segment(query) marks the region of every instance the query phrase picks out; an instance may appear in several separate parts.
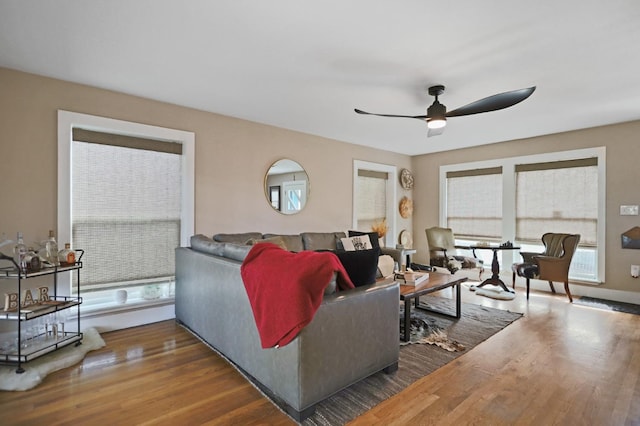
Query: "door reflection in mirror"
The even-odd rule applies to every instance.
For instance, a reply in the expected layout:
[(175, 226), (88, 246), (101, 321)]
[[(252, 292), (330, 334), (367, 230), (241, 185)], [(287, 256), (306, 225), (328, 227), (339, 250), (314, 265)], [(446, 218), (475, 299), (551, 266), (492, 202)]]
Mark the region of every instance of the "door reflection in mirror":
[(295, 214), (301, 211), (305, 206), (309, 196), (309, 181), (307, 173), (301, 165), (295, 161), (290, 159), (280, 159), (271, 165), (265, 177), (265, 193), (267, 200), (273, 209), (283, 214)]

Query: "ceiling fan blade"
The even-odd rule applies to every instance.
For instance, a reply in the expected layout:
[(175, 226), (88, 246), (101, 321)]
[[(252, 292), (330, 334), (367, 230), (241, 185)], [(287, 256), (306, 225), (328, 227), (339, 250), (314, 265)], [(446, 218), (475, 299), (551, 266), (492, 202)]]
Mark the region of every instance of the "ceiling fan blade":
[(429, 128), (428, 130), (427, 137), (437, 136), (442, 134), (444, 132), (445, 128), (446, 127), (441, 127), (439, 128)]
[(535, 90), (536, 86), (528, 88), (515, 90), (494, 95), (481, 99), (451, 111), (447, 112), (446, 117), (452, 117), (463, 116), (499, 110), (512, 106), (528, 98)]
[(427, 116), (426, 115), (414, 116), (401, 115), (383, 114), (372, 113), (364, 111), (358, 109), (354, 109), (355, 112), (359, 114), (368, 115), (372, 115), (384, 117), (408, 118), (420, 119), (421, 120), (426, 120)]

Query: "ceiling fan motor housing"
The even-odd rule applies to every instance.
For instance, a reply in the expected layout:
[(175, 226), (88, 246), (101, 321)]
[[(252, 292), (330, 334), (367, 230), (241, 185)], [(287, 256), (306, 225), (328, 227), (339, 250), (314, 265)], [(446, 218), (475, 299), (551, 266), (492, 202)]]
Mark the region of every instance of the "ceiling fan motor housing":
[(437, 100), (436, 99), (432, 105), (428, 107), (427, 112), (427, 117), (428, 119), (432, 119), (436, 118), (444, 120), (446, 115), (446, 106), (442, 104)]

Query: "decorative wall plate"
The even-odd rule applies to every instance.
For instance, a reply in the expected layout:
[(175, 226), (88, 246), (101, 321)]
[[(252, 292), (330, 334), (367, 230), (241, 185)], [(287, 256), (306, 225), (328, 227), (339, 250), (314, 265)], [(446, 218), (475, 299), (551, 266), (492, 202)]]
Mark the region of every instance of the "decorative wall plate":
[(406, 190), (413, 188), (414, 183), (414, 179), (412, 173), (407, 169), (402, 169), (400, 173), (400, 182), (402, 187)]
[(413, 201), (407, 197), (405, 196), (400, 200), (399, 207), (399, 212), (402, 218), (407, 218), (411, 217), (413, 210)]

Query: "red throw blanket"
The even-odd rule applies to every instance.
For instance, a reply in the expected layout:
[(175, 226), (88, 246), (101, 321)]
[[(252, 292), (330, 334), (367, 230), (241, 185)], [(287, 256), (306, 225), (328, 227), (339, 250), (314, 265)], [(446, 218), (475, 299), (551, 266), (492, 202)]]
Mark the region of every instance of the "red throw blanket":
[(255, 245), (250, 251), (242, 264), (241, 273), (253, 312), (261, 340), (262, 348), (270, 348), (276, 346), (284, 346), (294, 339), (301, 329), (309, 323), (322, 302), (324, 290), (335, 272), (337, 272), (337, 289), (344, 290), (355, 287), (335, 253), (307, 251), (295, 253), (284, 250), (275, 244), (261, 243)]

